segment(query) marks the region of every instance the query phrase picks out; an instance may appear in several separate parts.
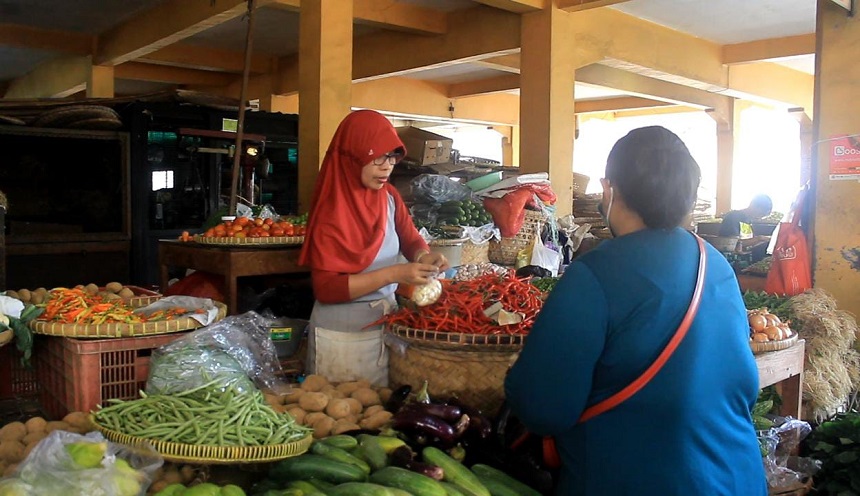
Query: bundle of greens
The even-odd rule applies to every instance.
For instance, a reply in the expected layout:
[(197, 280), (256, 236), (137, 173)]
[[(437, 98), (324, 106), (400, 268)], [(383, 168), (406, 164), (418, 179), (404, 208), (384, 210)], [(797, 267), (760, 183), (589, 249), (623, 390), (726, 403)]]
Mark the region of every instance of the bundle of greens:
[(807, 441), (811, 457), (819, 460), (823, 463), (821, 469), (816, 475), (816, 488), (827, 494), (840, 495), (855, 495), (860, 494), (860, 413), (850, 412), (838, 415), (831, 420), (824, 422), (815, 429)]

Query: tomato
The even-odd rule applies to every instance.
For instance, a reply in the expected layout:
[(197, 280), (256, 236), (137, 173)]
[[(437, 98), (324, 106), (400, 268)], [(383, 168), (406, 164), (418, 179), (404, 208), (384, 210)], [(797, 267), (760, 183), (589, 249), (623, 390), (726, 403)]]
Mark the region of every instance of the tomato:
[(259, 233), (259, 237), (263, 238), (271, 236), (269, 231), (263, 230), (263, 231)]
[(274, 219), (270, 218), (266, 218), (264, 222), (266, 226), (267, 225), (270, 226), (274, 224)]
[(296, 231), (296, 235), (303, 236), (306, 234), (306, 227), (305, 225), (302, 225), (298, 226)]
[(265, 223), (265, 219), (261, 218), (255, 218), (253, 221), (253, 223), (257, 226), (261, 226)]
[(279, 227), (274, 227), (269, 231), (272, 236), (277, 236), (275, 237), (284, 236), (285, 234), (285, 230)]
[(243, 231), (238, 231), (240, 232), (235, 232), (234, 235), (235, 238), (244, 238), (246, 237), (246, 233)]
[(234, 223), (241, 226), (244, 226), (250, 223), (251, 221), (249, 218), (245, 217), (237, 217)]
[(265, 223), (260, 227), (265, 231), (269, 231), (271, 228), (271, 224), (265, 224)]
[(288, 236), (294, 236), (295, 234), (294, 228), (291, 226), (290, 226), (285, 229), (285, 235)]
[(209, 228), (211, 229), (207, 229), (204, 234), (205, 237), (214, 237), (215, 235), (215, 229), (213, 228)]

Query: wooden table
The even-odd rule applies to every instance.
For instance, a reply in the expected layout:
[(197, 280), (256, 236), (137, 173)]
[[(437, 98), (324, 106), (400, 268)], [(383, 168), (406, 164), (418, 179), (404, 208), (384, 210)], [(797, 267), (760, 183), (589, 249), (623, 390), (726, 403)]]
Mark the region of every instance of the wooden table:
[(737, 276), (738, 282), (742, 292), (751, 291), (764, 291), (765, 285), (767, 280), (766, 276), (762, 276), (747, 274), (738, 274)]
[(238, 313), (237, 296), (237, 279), (240, 277), (310, 272), (307, 268), (299, 266), (298, 261), (301, 245), (289, 246), (235, 246), (207, 245), (191, 242), (181, 242), (177, 240), (160, 240), (158, 245), (161, 281), (161, 288), (167, 288), (168, 278), (168, 268), (173, 267), (189, 268), (224, 276), (226, 297), (227, 295), (228, 314)]
[(792, 347), (782, 350), (762, 353), (755, 356), (759, 374), (760, 388), (776, 384), (782, 399), (782, 403), (779, 414), (785, 416), (790, 416), (801, 420), (802, 380), (804, 367), (805, 347), (805, 340), (800, 339)]

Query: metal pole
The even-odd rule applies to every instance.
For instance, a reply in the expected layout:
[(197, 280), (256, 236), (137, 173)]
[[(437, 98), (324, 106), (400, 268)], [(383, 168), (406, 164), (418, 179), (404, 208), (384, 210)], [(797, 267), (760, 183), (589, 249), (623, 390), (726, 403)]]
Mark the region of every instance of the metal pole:
[(243, 130), (247, 95), (247, 91), (252, 55), (253, 30), (255, 15), (255, 0), (248, 0), (248, 23), (246, 37), (244, 60), (244, 65), (240, 95), (238, 119), (234, 154), (232, 168), (229, 211), (230, 216), (236, 214), (238, 198), (238, 184), (240, 165), (243, 152), (242, 146), (244, 133)]

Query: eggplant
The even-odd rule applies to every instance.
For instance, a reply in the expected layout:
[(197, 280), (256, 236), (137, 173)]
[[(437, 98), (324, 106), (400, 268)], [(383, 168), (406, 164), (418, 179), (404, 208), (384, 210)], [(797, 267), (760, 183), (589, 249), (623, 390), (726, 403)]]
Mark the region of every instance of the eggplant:
[(425, 414), (433, 415), (439, 417), (448, 422), (454, 422), (459, 420), (463, 413), (459, 406), (453, 405), (430, 403), (408, 403), (401, 408), (405, 411), (413, 411)]
[(455, 434), (456, 437), (459, 438), (465, 433), (470, 424), (470, 417), (464, 413), (454, 426)]
[(442, 480), (444, 476), (444, 472), (442, 468), (435, 465), (430, 464), (415, 460), (415, 454), (408, 446), (400, 446), (391, 453), (390, 458), (391, 465), (407, 469), (413, 472), (421, 474), (436, 480)]
[(409, 432), (415, 432), (426, 435), (431, 438), (437, 438), (442, 444), (449, 445), (454, 445), (456, 434), (453, 426), (442, 419), (435, 416), (415, 411), (410, 411), (404, 410), (395, 415), (392, 419), (392, 426), (395, 430)]
[(407, 384), (400, 387), (394, 390), (384, 406), (384, 409), (392, 413), (396, 413), (401, 409), (412, 390), (411, 386)]
[(458, 397), (452, 397), (445, 403), (459, 407), (462, 413), (469, 416), (469, 423), (468, 432), (474, 434), (481, 439), (485, 439), (489, 438), (493, 430), (493, 425), (489, 418), (483, 414), (481, 410), (465, 404)]

